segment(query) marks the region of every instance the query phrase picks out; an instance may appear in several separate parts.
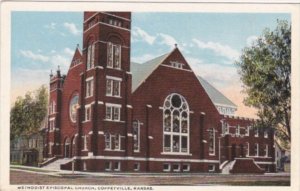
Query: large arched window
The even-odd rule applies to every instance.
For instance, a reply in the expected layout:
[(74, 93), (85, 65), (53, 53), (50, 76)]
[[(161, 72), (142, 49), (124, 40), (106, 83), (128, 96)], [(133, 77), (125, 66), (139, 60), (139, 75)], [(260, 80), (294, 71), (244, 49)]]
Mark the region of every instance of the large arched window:
[(166, 98), (164, 102), (163, 113), (163, 151), (166, 153), (189, 153), (189, 107), (187, 102), (184, 97), (176, 93), (173, 93)]

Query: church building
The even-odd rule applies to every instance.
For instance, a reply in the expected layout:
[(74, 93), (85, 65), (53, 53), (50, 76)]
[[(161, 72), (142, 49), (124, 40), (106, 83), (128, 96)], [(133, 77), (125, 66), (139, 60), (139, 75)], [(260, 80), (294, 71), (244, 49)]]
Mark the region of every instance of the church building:
[(50, 92), (48, 124), (44, 156), (50, 163), (64, 159), (65, 162), (60, 165), (61, 169), (70, 170), (74, 168), (81, 171), (138, 172), (194, 172), (237, 173), (262, 173), (275, 171), (274, 152), (274, 132), (269, 128), (254, 128), (255, 120), (236, 116), (237, 106), (203, 78), (195, 74), (176, 45), (172, 51), (144, 63), (135, 63), (130, 61), (131, 43), (131, 12), (85, 12), (83, 27), (83, 49), (77, 47), (68, 71), (66, 75), (62, 75), (59, 69), (55, 75), (50, 75)]

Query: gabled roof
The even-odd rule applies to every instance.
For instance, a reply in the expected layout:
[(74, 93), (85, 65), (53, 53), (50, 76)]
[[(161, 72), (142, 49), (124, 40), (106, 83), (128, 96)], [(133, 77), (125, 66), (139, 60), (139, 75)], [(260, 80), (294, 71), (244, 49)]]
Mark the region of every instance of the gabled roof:
[[(169, 53), (160, 56), (146, 62), (142, 64), (134, 62), (131, 62), (132, 82), (132, 92), (134, 92), (148, 77), (175, 49)], [(214, 104), (215, 105), (219, 105), (231, 107), (236, 108), (237, 106), (209, 83), (201, 77), (197, 76), (198, 79), (200, 83), (203, 87), (211, 100)]]
[(218, 90), (209, 83), (206, 80), (199, 76), (197, 76), (198, 79), (201, 84), (212, 101), (215, 105), (219, 105), (232, 107), (236, 108), (237, 106), (224, 95)]
[(134, 92), (146, 79), (164, 60), (168, 57), (170, 53), (168, 53), (163, 55), (162, 55), (146, 62), (142, 64), (137, 63), (135, 62), (131, 62), (131, 66), (132, 78), (132, 92)]

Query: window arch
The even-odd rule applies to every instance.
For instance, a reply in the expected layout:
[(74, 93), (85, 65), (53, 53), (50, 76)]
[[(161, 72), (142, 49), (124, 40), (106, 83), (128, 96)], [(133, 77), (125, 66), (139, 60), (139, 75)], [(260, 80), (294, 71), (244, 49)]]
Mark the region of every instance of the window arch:
[(185, 98), (179, 94), (175, 93), (168, 95), (164, 102), (163, 111), (163, 152), (170, 153), (189, 153), (189, 123), (190, 125), (189, 116), (189, 107), (187, 102)]

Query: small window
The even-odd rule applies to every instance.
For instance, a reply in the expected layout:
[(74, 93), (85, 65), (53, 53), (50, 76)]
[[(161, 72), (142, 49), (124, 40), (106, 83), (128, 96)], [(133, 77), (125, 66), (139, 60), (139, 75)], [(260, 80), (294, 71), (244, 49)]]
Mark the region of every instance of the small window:
[(186, 172), (190, 171), (190, 164), (184, 164), (182, 165), (182, 169), (185, 173)]
[(180, 164), (173, 164), (173, 171), (176, 172), (180, 172)]
[(117, 105), (119, 106), (106, 105), (106, 119), (109, 120), (116, 121), (120, 121), (120, 112), (121, 106)]
[(105, 148), (106, 150), (110, 150), (111, 148), (111, 137), (109, 133), (105, 133)]
[(90, 121), (91, 119), (91, 105), (86, 105), (85, 108), (85, 121)]
[(163, 164), (163, 171), (168, 172), (166, 171), (170, 171), (170, 164), (166, 163), (167, 164)]
[(255, 156), (259, 156), (259, 144), (257, 142), (255, 145)]
[(250, 126), (246, 126), (245, 129), (245, 136), (249, 136), (249, 134)]
[(266, 129), (264, 132), (264, 138), (268, 138), (268, 131)]
[(254, 129), (254, 133), (255, 135), (253, 136), (258, 137), (259, 137), (259, 131), (258, 127), (255, 127)]
[(139, 122), (135, 120), (133, 123), (133, 140), (134, 144), (133, 142), (134, 146), (133, 146), (134, 148), (134, 152), (139, 152), (140, 148), (140, 126)]
[(105, 170), (107, 171), (111, 171), (111, 162), (107, 161), (105, 163)]
[(140, 169), (140, 163), (134, 163), (134, 171), (139, 171)]
[(215, 172), (215, 165), (209, 165), (208, 167), (208, 171), (211, 172)]
[(115, 162), (114, 165), (114, 171), (120, 171), (120, 162)]
[(93, 96), (93, 79), (92, 78), (87, 80), (86, 81), (86, 97), (90, 97)]
[(108, 76), (106, 78), (106, 96), (120, 97), (121, 80), (121, 79), (116, 78)]
[(110, 41), (107, 45), (108, 46), (107, 49), (107, 67), (110, 68), (120, 69), (121, 67), (121, 45), (112, 44)]

